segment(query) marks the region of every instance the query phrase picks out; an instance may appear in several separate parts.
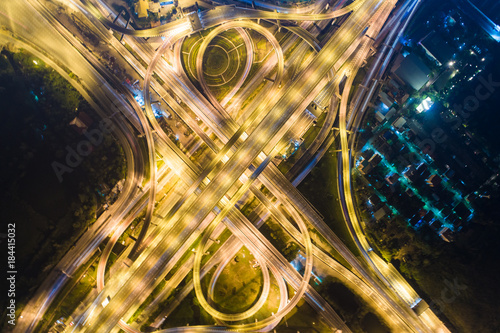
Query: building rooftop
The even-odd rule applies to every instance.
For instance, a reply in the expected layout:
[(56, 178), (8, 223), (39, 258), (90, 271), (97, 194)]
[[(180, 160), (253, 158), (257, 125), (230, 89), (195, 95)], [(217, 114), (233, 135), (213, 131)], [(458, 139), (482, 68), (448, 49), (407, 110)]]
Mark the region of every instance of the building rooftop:
[(388, 214), (389, 210), (385, 204), (383, 207), (378, 210), (374, 213), (374, 216), (377, 221), (379, 221)]
[(402, 80), (416, 90), (420, 90), (429, 80), (428, 75), (430, 74), (431, 70), (424, 64), (420, 58), (413, 54), (410, 54), (402, 60), (398, 67), (397, 61), (394, 69), (393, 67), (394, 73)]
[(379, 94), (379, 96), (383, 104), (388, 108), (390, 108), (394, 103), (395, 102), (393, 98), (392, 98), (386, 93), (382, 91)]
[(406, 124), (406, 121), (404, 117), (400, 117), (392, 124), (395, 128), (400, 129)]
[(86, 113), (84, 112), (79, 112), (78, 114), (69, 124), (74, 130), (80, 134), (83, 134), (87, 129), (87, 128), (91, 126), (93, 122), (92, 118)]
[(140, 0), (136, 3), (135, 8), (135, 10), (138, 17), (139, 18), (143, 18), (148, 17), (149, 3), (147, 0)]

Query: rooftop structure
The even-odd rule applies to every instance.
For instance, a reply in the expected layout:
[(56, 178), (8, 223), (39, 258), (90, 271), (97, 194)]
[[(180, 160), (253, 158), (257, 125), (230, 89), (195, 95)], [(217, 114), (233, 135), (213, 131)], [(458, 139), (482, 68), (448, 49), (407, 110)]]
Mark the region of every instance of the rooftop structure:
[(422, 113), (420, 112), (428, 111), (432, 106), (434, 104), (430, 97), (426, 97), (416, 109), (417, 113)]
[(430, 74), (431, 70), (424, 64), (420, 58), (413, 54), (411, 54), (406, 57), (400, 60), (400, 62), (396, 61), (393, 71), (399, 78), (414, 89), (418, 91), (427, 83), (429, 79), (428, 75)]
[(139, 18), (144, 18), (148, 17), (149, 3), (148, 1), (144, 0), (140, 0), (136, 3), (135, 7), (135, 10), (138, 17)]
[(388, 215), (390, 211), (386, 205), (385, 205), (382, 207), (374, 213), (374, 216), (377, 221), (381, 220), (383, 218), (387, 215)]
[(406, 123), (406, 121), (404, 117), (399, 117), (392, 125), (397, 129), (401, 129)]
[(393, 105), (395, 101), (386, 93), (385, 92), (381, 92), (380, 91), (379, 96), (383, 104), (388, 108), (389, 108)]
[(84, 112), (79, 112), (77, 116), (68, 124), (73, 127), (74, 130), (80, 134), (83, 134), (87, 129), (93, 122), (92, 118), (89, 116)]

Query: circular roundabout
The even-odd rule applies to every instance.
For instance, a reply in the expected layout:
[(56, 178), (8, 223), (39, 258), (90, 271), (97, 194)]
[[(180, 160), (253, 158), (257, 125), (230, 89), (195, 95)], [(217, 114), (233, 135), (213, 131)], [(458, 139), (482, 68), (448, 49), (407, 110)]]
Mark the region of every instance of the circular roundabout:
[[(249, 61), (253, 61), (253, 54), (252, 45), (249, 45), (248, 37), (243, 29), (230, 29), (217, 35), (211, 42), (203, 53), (203, 78), (205, 79), (207, 86), (215, 88), (216, 90), (233, 85), (244, 75), (245, 69), (245, 62)], [(191, 36), (183, 41), (182, 49), (183, 57), (182, 61), (188, 75), (192, 82), (198, 82), (198, 72), (196, 66), (196, 62), (201, 44), (206, 36)]]
[(204, 60), (205, 66), (204, 70), (204, 74), (208, 76), (215, 76), (224, 75), (227, 70), (228, 70), (230, 62), (230, 57), (228, 53), (222, 46), (218, 45), (210, 45), (207, 52), (205, 53)]

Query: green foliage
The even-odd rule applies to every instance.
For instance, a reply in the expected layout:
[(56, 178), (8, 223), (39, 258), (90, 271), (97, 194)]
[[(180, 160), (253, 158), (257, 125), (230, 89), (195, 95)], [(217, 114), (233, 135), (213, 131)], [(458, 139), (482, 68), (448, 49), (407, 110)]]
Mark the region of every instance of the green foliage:
[(148, 65), (139, 55), (129, 44), (126, 43), (124, 44), (126, 48), (138, 61), (146, 70), (148, 67)]
[(260, 267), (253, 267), (254, 263), (254, 258), (244, 246), (224, 269), (218, 279), (214, 289), (214, 301), (220, 311), (227, 313), (238, 313), (250, 308), (253, 303), (258, 299), (262, 283), (262, 275)]
[(63, 182), (59, 182), (52, 168), (52, 161), (64, 162), (67, 153), (66, 146), (74, 148), (84, 138), (70, 127), (69, 123), (79, 112), (84, 111), (94, 120), (93, 128), (98, 122), (99, 118), (89, 105), (69, 83), (54, 70), (48, 67), (40, 60), (25, 52), (12, 53), (5, 50), (0, 53), (0, 108), (2, 112), (2, 121), (0, 125), (0, 150), (3, 160), (0, 180), (3, 188), (0, 205), (5, 221), (16, 222), (18, 230), (30, 230), (18, 234), (17, 263), (22, 269), (23, 278), (17, 284), (18, 300), (21, 301), (31, 293), (48, 271), (69, 249), (89, 225), (95, 221), (97, 209), (102, 205), (104, 199), (97, 191), (104, 192), (103, 188), (111, 188), (126, 173), (122, 150), (110, 136), (106, 136), (103, 142), (70, 173), (64, 173)]
[(161, 79), (159, 75), (154, 72), (153, 75), (154, 79), (160, 83), (160, 85), (165, 85), (165, 82)]
[(203, 310), (196, 299), (194, 289), (181, 303), (171, 314), (164, 322), (161, 326), (161, 328), (169, 328), (173, 327), (186, 326), (188, 323), (190, 326), (199, 325), (213, 325), (214, 321), (210, 315)]
[[(319, 163), (304, 180), (298, 187), (300, 191), (324, 217), (325, 222), (339, 237), (355, 255), (359, 255), (358, 249), (347, 228), (339, 201), (338, 195), (337, 168), (337, 153), (333, 152), (333, 149), (326, 153)], [(331, 147), (337, 147), (335, 141)]]
[[(346, 322), (346, 323), (353, 332), (390, 332), (386, 325), (379, 319), (362, 299), (338, 280), (338, 279), (331, 277), (327, 277), (317, 288), (319, 292)], [(370, 330), (363, 326), (367, 316), (371, 324)], [(375, 317), (374, 321), (371, 317)]]
[[(500, 322), (496, 316), (500, 309), (497, 301), (500, 296), (500, 289), (496, 281), (500, 269), (496, 255), (500, 250), (500, 244), (496, 241), (500, 232), (498, 211), (493, 203), (483, 206), (477, 219), (481, 224), (472, 224), (459, 233), (454, 243), (447, 243), (442, 240), (427, 226), (416, 230), (406, 227), (404, 220), (395, 219), (387, 223), (383, 222), (370, 224), (367, 233), (371, 244), (375, 245), (386, 261), (393, 263), (431, 306), (431, 307), (450, 328), (453, 332), (497, 332), (500, 326)], [(450, 287), (455, 285), (461, 287), (454, 289)]]
[(291, 237), (286, 233), (280, 225), (273, 220), (274, 219), (269, 218), (264, 225), (261, 226), (260, 231), (269, 238), (271, 242), (283, 255), (288, 261), (294, 260), (300, 250), (300, 248), (295, 242), (291, 241)]
[(163, 280), (158, 283), (158, 284), (148, 297), (146, 299), (129, 319), (129, 320), (126, 322), (130, 324), (137, 320), (137, 319), (146, 308), (158, 295), (163, 289), (167, 281)]

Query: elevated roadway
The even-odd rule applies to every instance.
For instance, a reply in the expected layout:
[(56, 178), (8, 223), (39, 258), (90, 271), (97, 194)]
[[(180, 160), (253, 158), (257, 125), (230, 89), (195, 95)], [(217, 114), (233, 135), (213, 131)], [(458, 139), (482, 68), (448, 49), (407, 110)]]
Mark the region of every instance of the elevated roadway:
[[(173, 218), (184, 221), (189, 220), (193, 225), (200, 224), (192, 221), (202, 221), (227, 191), (247, 168), (257, 156), (271, 138), (288, 119), (293, 112), (304, 102), (296, 84), (287, 89), (288, 94), (285, 94), (271, 110), (258, 127), (249, 137), (220, 170), (205, 188), (202, 196), (195, 198), (184, 213), (174, 214)], [(367, 1), (366, 12), (361, 10), (353, 14), (346, 23), (346, 34), (339, 34), (343, 38), (335, 38), (328, 43), (308, 69), (304, 71), (303, 76), (306, 89), (312, 90), (333, 65), (335, 57), (339, 58), (343, 52), (364, 28), (360, 23), (362, 19), (374, 15), (369, 11), (374, 11), (378, 6), (378, 1)], [(119, 311), (115, 308), (108, 306), (100, 313), (90, 326), (88, 331), (105, 331), (109, 330), (107, 317), (119, 319), (122, 315), (123, 310)], [(139, 270), (141, 278), (136, 274), (133, 280), (143, 282), (153, 276), (157, 268), (150, 264), (159, 262), (155, 257), (165, 257), (165, 253), (173, 253), (170, 251), (166, 252), (166, 246), (158, 244), (153, 252), (158, 253), (148, 259), (150, 270), (144, 269), (144, 262)], [(137, 284), (130, 281), (117, 293), (110, 303), (124, 304), (130, 292)], [(191, 228), (187, 227), (182, 231), (190, 233)], [(112, 326), (119, 320), (110, 320)], [(359, 31), (351, 33), (351, 29)], [(288, 111), (283, 114), (282, 109)], [(254, 133), (259, 133), (258, 138)], [(287, 105), (294, 105), (294, 108)], [(336, 52), (332, 52), (333, 47)]]
[[(336, 61), (327, 59), (325, 52), (321, 53), (302, 74), (301, 79), (305, 79), (309, 86), (304, 89), (296, 84), (294, 89), (290, 88), (283, 92), (280, 97), (276, 97), (276, 103), (272, 109), (272, 115), (267, 117), (258, 125), (256, 130), (263, 131), (257, 133), (264, 133), (263, 138), (259, 138), (259, 135), (254, 135), (255, 131), (235, 150), (232, 148), (236, 141), (229, 144), (224, 148), (226, 152), (233, 151), (233, 154), (224, 165), (215, 165), (209, 178), (210, 182), (203, 188), (200, 196), (194, 199), (187, 199), (180, 203), (176, 211), (169, 217), (174, 221), (194, 221), (193, 225), (189, 225), (190, 229), (199, 225), (212, 210), (223, 201), (226, 193), (256, 160), (262, 150), (266, 149), (266, 146), (273, 147), (276, 143), (271, 142), (273, 137), (278, 133), (283, 133), (291, 126), (288, 120), (297, 118), (296, 113), (303, 107), (305, 102), (310, 100), (318, 86), (323, 86), (327, 83), (323, 79)], [(343, 36), (324, 46), (332, 55), (340, 60), (350, 44), (359, 41), (358, 37), (367, 25), (363, 20), (362, 15), (354, 11), (347, 21), (352, 24), (343, 30)], [(140, 275), (146, 273), (146, 278), (151, 280), (155, 273), (139, 270), (130, 277), (128, 284), (131, 287), (148, 283), (143, 279), (139, 279)], [(357, 5), (364, 10), (363, 15), (370, 17), (374, 14), (380, 2), (376, 1), (367, 1), (363, 3), (358, 0)], [(215, 17), (211, 23), (212, 17), (202, 18), (202, 22), (209, 24), (219, 24), (225, 17), (217, 12), (211, 14)], [(158, 269), (153, 266), (155, 255), (166, 259), (159, 249), (148, 261), (151, 271)], [(182, 22), (178, 22), (176, 27), (180, 32), (179, 37), (191, 31), (183, 26)], [(164, 242), (177, 239), (174, 234), (182, 230), (177, 228)], [(255, 15), (255, 13), (237, 9), (241, 13), (240, 17)], [(97, 325), (92, 326), (88, 331), (95, 329), (99, 331), (105, 327)], [(234, 7), (220, 9), (227, 13), (234, 12)], [(257, 161), (257, 166), (265, 161), (262, 155)], [(113, 298), (112, 302), (116, 304), (120, 301)], [(189, 232), (182, 231), (182, 234), (188, 236)], [(355, 9), (353, 5), (346, 13)], [(256, 233), (255, 241), (259, 241), (259, 237)], [(207, 205), (199, 210), (200, 204)], [(250, 227), (241, 224), (239, 228)], [(149, 77), (153, 73), (149, 72), (145, 77)], [(98, 315), (102, 319), (106, 314)], [(124, 291), (123, 298), (127, 298)], [(282, 19), (275, 16), (274, 19)], [(311, 14), (306, 17), (312, 18)], [(259, 167), (255, 170), (260, 172)], [(281, 13), (270, 13), (273, 15)], [(221, 328), (210, 328), (216, 330)], [(221, 215), (220, 220), (225, 216)], [(333, 12), (327, 14), (331, 16)]]

